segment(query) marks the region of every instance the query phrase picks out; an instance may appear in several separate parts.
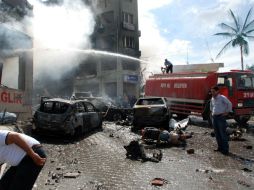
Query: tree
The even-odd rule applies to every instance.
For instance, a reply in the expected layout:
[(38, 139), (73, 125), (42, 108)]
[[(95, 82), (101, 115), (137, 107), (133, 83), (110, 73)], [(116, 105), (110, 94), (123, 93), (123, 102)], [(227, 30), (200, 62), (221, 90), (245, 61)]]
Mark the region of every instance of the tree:
[(246, 65), (246, 69), (250, 70), (254, 72), (254, 65), (252, 64), (253, 65), (248, 66), (250, 65)]
[(241, 66), (242, 70), (244, 69), (243, 60), (243, 55), (248, 55), (249, 53), (249, 48), (248, 39), (254, 39), (254, 36), (251, 35), (254, 30), (254, 19), (250, 20), (251, 15), (252, 11), (252, 8), (250, 8), (245, 19), (244, 23), (242, 23), (240, 18), (235, 16), (235, 15), (230, 8), (230, 16), (232, 17), (233, 21), (233, 25), (231, 25), (224, 23), (219, 24), (220, 27), (226, 31), (224, 32), (213, 34), (215, 35), (224, 36), (222, 37), (230, 38), (231, 40), (227, 42), (218, 54), (216, 58), (218, 58), (223, 53), (230, 47), (240, 47), (241, 59)]

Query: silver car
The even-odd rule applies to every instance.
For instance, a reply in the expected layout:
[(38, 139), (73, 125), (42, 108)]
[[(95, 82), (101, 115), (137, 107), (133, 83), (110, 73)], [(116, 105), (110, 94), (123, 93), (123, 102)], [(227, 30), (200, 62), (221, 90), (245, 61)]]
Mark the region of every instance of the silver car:
[(50, 133), (57, 134), (72, 135), (70, 136), (78, 135), (78, 136), (83, 134), (94, 129), (98, 129), (102, 128), (102, 116), (100, 112), (98, 112), (92, 103), (82, 100), (68, 100), (62, 99), (56, 98), (58, 99), (47, 99), (41, 102), (40, 106), (37, 110), (34, 115), (34, 132), (40, 134), (45, 132)]

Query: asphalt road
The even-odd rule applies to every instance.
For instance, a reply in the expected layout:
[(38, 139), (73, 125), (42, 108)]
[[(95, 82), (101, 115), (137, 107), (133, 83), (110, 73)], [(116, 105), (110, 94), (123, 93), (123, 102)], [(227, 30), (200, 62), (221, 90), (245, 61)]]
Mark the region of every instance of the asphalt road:
[[(161, 148), (163, 155), (162, 159), (159, 163), (135, 161), (126, 158), (123, 146), (128, 144), (131, 140), (140, 138), (139, 134), (130, 133), (130, 127), (117, 125), (114, 123), (104, 123), (103, 127), (103, 131), (98, 131), (91, 133), (80, 139), (73, 140), (69, 140), (61, 138), (39, 138), (43, 145), (47, 153), (48, 157), (46, 164), (37, 180), (34, 190), (51, 190), (55, 189), (78, 190), (124, 190), (175, 189), (186, 189), (190, 190), (205, 189), (254, 189), (254, 152), (252, 147), (254, 143), (253, 131), (249, 130), (245, 133), (241, 139), (230, 141), (230, 156), (225, 156), (212, 150), (216, 147), (215, 140), (210, 134), (212, 129), (208, 128), (206, 123), (193, 119), (191, 124), (187, 128), (187, 132), (194, 132), (193, 138), (187, 140), (187, 147), (175, 147)], [(164, 179), (162, 186), (158, 187), (151, 185), (151, 181), (155, 178), (160, 178)], [(154, 147), (154, 149), (146, 149), (149, 156), (159, 148)], [(194, 149), (194, 154), (187, 154), (187, 149)]]

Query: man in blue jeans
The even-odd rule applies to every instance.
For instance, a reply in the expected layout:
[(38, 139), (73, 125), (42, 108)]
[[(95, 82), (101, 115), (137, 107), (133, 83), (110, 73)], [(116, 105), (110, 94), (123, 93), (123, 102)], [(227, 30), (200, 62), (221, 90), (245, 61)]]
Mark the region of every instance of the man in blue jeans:
[(212, 122), (214, 129), (216, 139), (218, 147), (215, 151), (218, 151), (225, 155), (228, 155), (229, 151), (228, 136), (226, 132), (227, 124), (226, 120), (226, 116), (231, 112), (232, 112), (232, 103), (224, 96), (219, 93), (219, 89), (217, 85), (211, 88), (211, 90), (212, 98), (210, 104), (210, 108), (212, 116)]
[(0, 130), (0, 164), (5, 163), (11, 166), (5, 173), (0, 180), (0, 190), (31, 190), (40, 172), (46, 161), (46, 156), (41, 144), (35, 139), (27, 135), (9, 131), (5, 130)]

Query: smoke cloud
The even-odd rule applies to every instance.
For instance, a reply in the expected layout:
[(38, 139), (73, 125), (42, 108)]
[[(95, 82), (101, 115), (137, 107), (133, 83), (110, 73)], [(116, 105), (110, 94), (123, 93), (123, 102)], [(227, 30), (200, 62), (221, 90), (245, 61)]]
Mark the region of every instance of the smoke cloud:
[(34, 47), (34, 75), (35, 79), (40, 80), (44, 78), (61, 79), (61, 77), (78, 66), (79, 62), (79, 57), (84, 57), (79, 50), (78, 54), (74, 49), (85, 49), (90, 48), (90, 35), (92, 34), (95, 23), (92, 11), (80, 0), (65, 0), (60, 4), (47, 4), (43, 3), (38, 0), (28, 0), (33, 6), (33, 16), (30, 21), (33, 27)]

